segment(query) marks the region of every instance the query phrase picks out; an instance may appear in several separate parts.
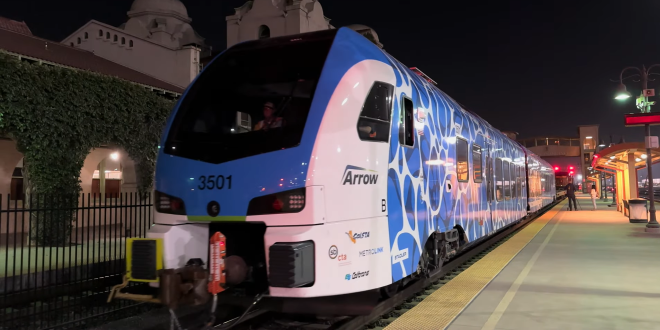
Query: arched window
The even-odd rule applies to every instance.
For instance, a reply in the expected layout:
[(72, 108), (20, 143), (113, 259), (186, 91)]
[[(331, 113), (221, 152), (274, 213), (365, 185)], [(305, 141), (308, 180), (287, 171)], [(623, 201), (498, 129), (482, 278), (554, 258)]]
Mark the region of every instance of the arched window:
[(115, 33), (113, 41), (116, 42), (118, 41), (118, 37)]
[(108, 32), (106, 32), (106, 39), (110, 39), (110, 33)]
[(89, 36), (88, 32), (85, 32), (84, 35), (84, 39), (88, 39), (89, 37)]
[(77, 39), (77, 43), (80, 44), (81, 44), (81, 39), (79, 36)]
[(270, 29), (269, 27), (265, 25), (261, 25), (259, 28), (258, 35), (258, 39), (270, 38)]
[(103, 32), (100, 28), (99, 33), (99, 37), (102, 37), (103, 36)]
[(121, 40), (121, 44), (124, 45), (125, 45), (126, 42), (124, 41), (126, 41), (124, 37), (122, 37)]
[(133, 40), (130, 40), (129, 43), (129, 47), (133, 47), (134, 45)]
[(74, 47), (74, 43), (72, 41), (70, 44), (71, 47)]

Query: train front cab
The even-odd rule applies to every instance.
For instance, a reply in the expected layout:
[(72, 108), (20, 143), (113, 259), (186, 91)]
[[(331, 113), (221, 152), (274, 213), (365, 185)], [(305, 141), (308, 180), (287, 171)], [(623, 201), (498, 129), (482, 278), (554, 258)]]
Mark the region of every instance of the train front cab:
[[(380, 288), (392, 282), (386, 198), (389, 145), (388, 140), (392, 102), (391, 93), (396, 80), (392, 68), (383, 61), (355, 58), (355, 44), (369, 41), (351, 30), (341, 30), (243, 43), (233, 47), (213, 61), (187, 91), (168, 122), (159, 153), (156, 172), (154, 224), (147, 236), (150, 240), (131, 241), (128, 248), (131, 264), (127, 266), (129, 280), (151, 282), (154, 287), (162, 286), (163, 270), (175, 270), (191, 266), (206, 268), (209, 262), (209, 238), (218, 231), (226, 238), (226, 286), (245, 289), (246, 294), (268, 293), (274, 297), (316, 297), (340, 295)], [(266, 104), (283, 123), (266, 130), (252, 130), (263, 118)], [(196, 272), (198, 281), (192, 286), (199, 289), (202, 276)], [(154, 262), (161, 253), (162, 269)]]

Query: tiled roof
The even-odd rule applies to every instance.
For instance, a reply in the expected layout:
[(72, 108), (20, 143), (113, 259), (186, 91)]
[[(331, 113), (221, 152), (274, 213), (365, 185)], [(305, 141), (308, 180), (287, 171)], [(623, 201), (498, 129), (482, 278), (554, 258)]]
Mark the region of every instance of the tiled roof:
[(13, 53), (61, 65), (94, 72), (123, 79), (151, 87), (167, 91), (181, 94), (183, 89), (116, 63), (95, 55), (91, 52), (74, 48), (60, 43), (38, 38), (4, 29), (0, 25), (0, 49)]
[(25, 22), (20, 22), (9, 19), (8, 18), (0, 17), (0, 29), (2, 29), (7, 30), (26, 35), (30, 35), (31, 36), (32, 34), (29, 28)]

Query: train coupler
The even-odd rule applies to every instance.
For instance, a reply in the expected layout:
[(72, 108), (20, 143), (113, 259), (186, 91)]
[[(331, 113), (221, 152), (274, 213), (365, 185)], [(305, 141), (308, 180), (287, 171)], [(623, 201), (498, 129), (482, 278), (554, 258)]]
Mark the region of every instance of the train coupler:
[(158, 296), (127, 293), (121, 292), (128, 284), (131, 280), (129, 276), (125, 275), (122, 283), (113, 287), (108, 298), (108, 302), (115, 298), (144, 302), (148, 302), (166, 305), (171, 309), (175, 309), (180, 305), (200, 305), (205, 303), (210, 299), (210, 294), (207, 289), (208, 283), (208, 271), (204, 269), (200, 259), (191, 259), (186, 266), (176, 269), (165, 269), (158, 271), (159, 285), (159, 292)]

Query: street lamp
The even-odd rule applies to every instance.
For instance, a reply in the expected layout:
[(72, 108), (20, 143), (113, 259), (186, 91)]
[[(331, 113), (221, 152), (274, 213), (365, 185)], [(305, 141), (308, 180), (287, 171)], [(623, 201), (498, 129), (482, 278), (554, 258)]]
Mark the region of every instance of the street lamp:
[[(650, 112), (651, 106), (656, 102), (648, 102), (648, 95), (653, 95), (653, 93), (648, 93), (648, 77), (652, 68), (656, 67), (660, 67), (660, 64), (653, 64), (648, 69), (644, 66), (640, 69), (636, 67), (627, 67), (622, 70), (620, 74), (619, 85), (615, 98), (618, 100), (624, 100), (630, 98), (632, 95), (627, 91), (626, 87), (623, 83), (623, 74), (628, 70), (635, 70), (639, 72), (639, 74), (635, 74), (629, 77), (639, 76), (641, 79), (643, 89), (641, 99), (642, 99), (638, 106), (642, 113), (646, 113)], [(650, 191), (648, 192), (650, 205), (649, 212), (649, 221), (646, 226), (645, 232), (660, 232), (660, 225), (656, 219), (656, 211), (655, 207), (653, 183), (652, 166), (652, 157), (647, 157), (647, 171)], [(649, 144), (651, 139), (650, 124), (646, 123), (645, 126), (647, 141), (646, 143), (647, 155), (651, 155), (651, 149)]]
[[(625, 85), (621, 82), (617, 90), (617, 92), (615, 98), (615, 99), (620, 100), (624, 100), (629, 98), (632, 96), (630, 92), (628, 92)], [(624, 71), (626, 70), (625, 68)]]

